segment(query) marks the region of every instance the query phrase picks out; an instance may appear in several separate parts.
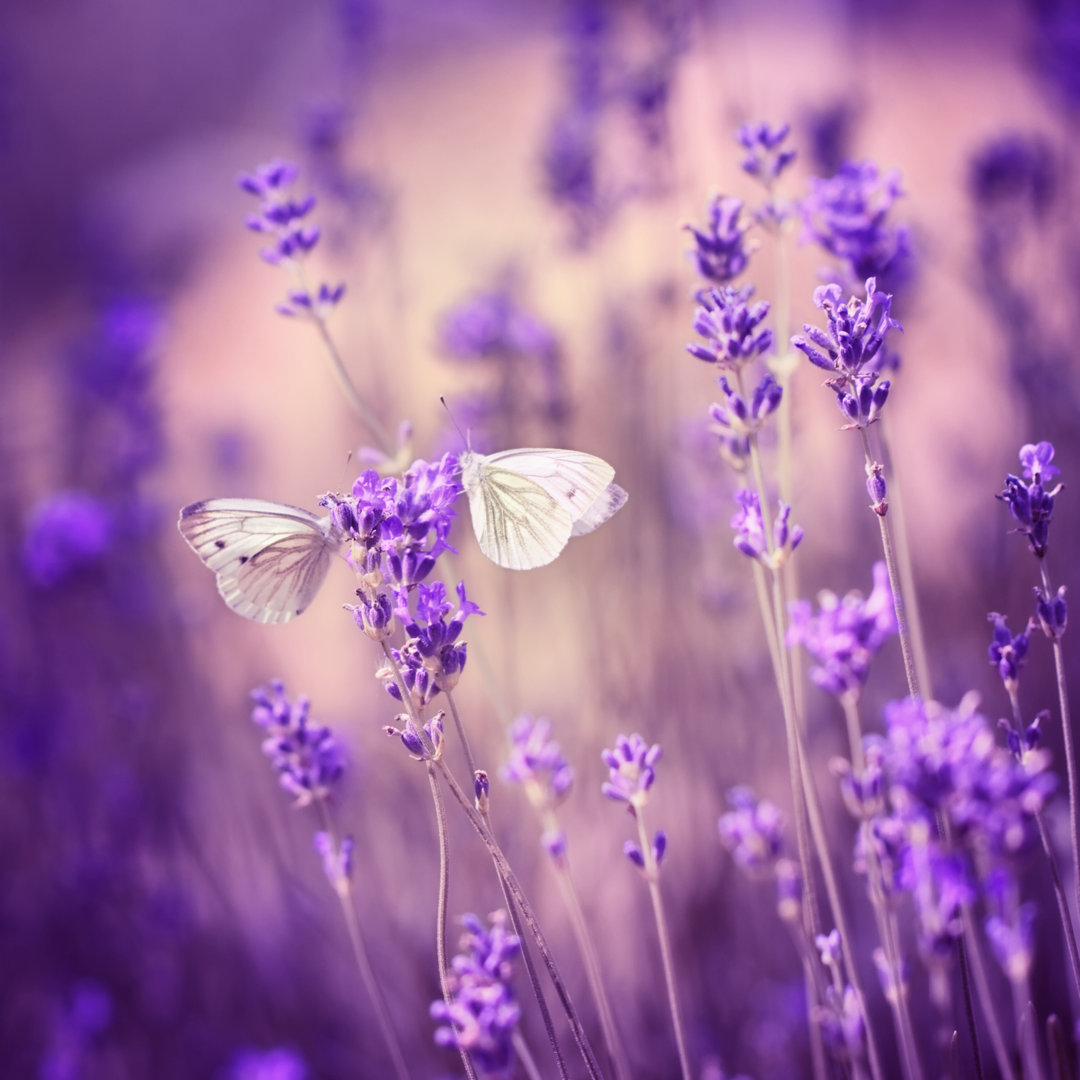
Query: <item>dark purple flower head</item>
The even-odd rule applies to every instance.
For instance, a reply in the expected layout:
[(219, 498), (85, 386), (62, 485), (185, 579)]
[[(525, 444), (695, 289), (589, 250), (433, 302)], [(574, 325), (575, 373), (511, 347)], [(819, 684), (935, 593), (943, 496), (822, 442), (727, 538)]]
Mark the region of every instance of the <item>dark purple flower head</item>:
[(1034, 592), (1036, 600), (1036, 617), (1045, 635), (1052, 640), (1059, 640), (1063, 635), (1067, 626), (1067, 605), (1065, 597), (1066, 587), (1062, 584), (1054, 595), (1049, 595), (1041, 587), (1035, 587)]
[(770, 187), (785, 169), (794, 161), (796, 154), (794, 150), (781, 148), (790, 131), (790, 124), (783, 124), (774, 128), (765, 123), (743, 125), (736, 133), (736, 141), (748, 152), (740, 165), (746, 173)]
[(617, 736), (614, 749), (604, 749), (601, 754), (602, 759), (609, 769), (608, 781), (602, 785), (602, 792), (610, 799), (627, 803), (630, 810), (635, 812), (646, 804), (649, 790), (655, 779), (655, 766), (663, 752), (658, 744), (650, 745), (637, 733), (628, 736), (621, 734)]
[(810, 181), (810, 192), (800, 206), (804, 227), (804, 239), (814, 241), (840, 262), (844, 285), (855, 286), (871, 277), (880, 278), (893, 290), (901, 285), (909, 274), (911, 253), (909, 229), (886, 222), (893, 204), (902, 194), (899, 173), (881, 174), (877, 166), (869, 161), (859, 163), (846, 161), (832, 178), (825, 179), (815, 178)]
[(453, 959), (448, 977), (451, 1001), (436, 1000), (430, 1007), (431, 1016), (445, 1025), (435, 1031), (435, 1040), (439, 1045), (457, 1047), (467, 1052), (479, 1076), (486, 1078), (508, 1078), (513, 1070), (512, 1037), (522, 1015), (511, 985), (514, 960), (520, 951), (520, 940), (506, 930), (506, 914), (501, 911), (493, 914), (488, 928), (475, 915), (467, 914), (461, 920), (466, 929), (460, 941), (461, 951)]
[(968, 187), (976, 206), (984, 210), (998, 210), (1011, 214), (1024, 205), (1037, 216), (1041, 216), (1053, 201), (1058, 181), (1053, 164), (1053, 149), (1037, 135), (1010, 134), (998, 137), (983, 145), (973, 157), (969, 168)]
[(987, 619), (994, 624), (992, 641), (988, 649), (989, 662), (996, 666), (1006, 688), (1012, 694), (1018, 687), (1019, 671), (1028, 651), (1030, 635), (1036, 624), (1034, 619), (1030, 619), (1023, 629), (1015, 636), (1010, 633), (1005, 616), (995, 612), (990, 612)]
[(772, 547), (770, 551), (758, 494), (748, 489), (739, 489), (734, 495), (739, 508), (730, 523), (735, 532), (734, 545), (743, 554), (758, 561), (768, 569), (777, 570), (786, 563), (800, 543), (804, 534), (801, 526), (790, 526), (791, 507), (782, 501), (778, 503), (779, 511), (773, 523)]
[(551, 724), (547, 718), (523, 714), (514, 721), (510, 729), (511, 749), (502, 773), (505, 779), (523, 786), (532, 804), (540, 811), (552, 808), (566, 796), (573, 782), (573, 771), (560, 746), (551, 736)]
[(748, 443), (749, 436), (759, 431), (768, 417), (778, 408), (782, 398), (782, 389), (771, 375), (765, 374), (755, 390), (749, 403), (731, 387), (726, 377), (722, 376), (717, 380), (725, 398), (724, 404), (715, 403), (710, 406), (709, 414), (715, 425), (713, 429), (729, 449)]
[(255, 705), (251, 718), (266, 734), (261, 748), (277, 770), (281, 786), (296, 798), (296, 805), (303, 806), (329, 797), (334, 786), (343, 775), (345, 763), (342, 747), (327, 727), (313, 727), (309, 720), (309, 698), (302, 696), (290, 702), (280, 681), (274, 680), (267, 687), (253, 690), (251, 695)]
[(755, 245), (746, 240), (746, 234), (752, 225), (752, 221), (741, 221), (743, 201), (733, 197), (715, 196), (707, 207), (707, 221), (702, 229), (690, 224), (683, 227), (693, 236), (694, 246), (688, 254), (701, 277), (714, 286), (728, 285), (744, 271)]
[(408, 714), (399, 714), (396, 718), (402, 725), (401, 729), (390, 725), (384, 726), (383, 732), (389, 736), (399, 738), (405, 748), (415, 760), (426, 761), (439, 761), (444, 750), (443, 727), (444, 712), (440, 711), (418, 729)]
[(694, 330), (706, 341), (706, 345), (693, 344), (686, 346), (687, 351), (702, 361), (716, 364), (723, 370), (736, 370), (745, 366), (769, 350), (772, 344), (772, 331), (761, 325), (769, 310), (769, 304), (765, 301), (749, 307), (748, 301), (753, 291), (751, 287), (740, 289), (724, 286), (699, 293), (701, 304), (695, 311)]
[(114, 527), (112, 515), (100, 501), (88, 493), (80, 491), (63, 491), (45, 498), (34, 507), (23, 538), (23, 563), (27, 576), (33, 584), (43, 588), (52, 588), (99, 564), (112, 545)]
[(742, 868), (752, 872), (772, 871), (780, 857), (783, 844), (783, 819), (779, 810), (768, 800), (759, 800), (751, 788), (739, 786), (728, 791), (727, 800), (732, 809), (719, 818), (718, 827), (721, 842)]
[(666, 833), (662, 830), (658, 830), (655, 834), (648, 856), (644, 853), (637, 843), (630, 841), (624, 842), (623, 851), (625, 856), (640, 870), (651, 876), (655, 874), (662, 862), (667, 849), (667, 840)]
[(839, 697), (845, 694), (858, 694), (868, 678), (870, 663), (897, 628), (893, 599), (885, 562), (878, 562), (873, 567), (874, 589), (865, 599), (860, 592), (851, 591), (842, 598), (827, 590), (818, 594), (819, 611), (815, 617), (808, 601), (794, 601), (790, 607), (791, 624), (787, 637), (787, 645), (803, 644), (819, 663), (809, 671), (813, 681), (824, 690)]
[(1014, 531), (1027, 536), (1030, 550), (1040, 559), (1045, 557), (1048, 545), (1048, 534), (1056, 497), (1064, 487), (1060, 483), (1048, 490), (1044, 483), (1058, 474), (1057, 468), (1051, 464), (1055, 448), (1048, 442), (1024, 445), (1020, 450), (1023, 478), (1010, 474), (1005, 479), (1005, 490), (995, 497), (1006, 503), (1018, 527)]

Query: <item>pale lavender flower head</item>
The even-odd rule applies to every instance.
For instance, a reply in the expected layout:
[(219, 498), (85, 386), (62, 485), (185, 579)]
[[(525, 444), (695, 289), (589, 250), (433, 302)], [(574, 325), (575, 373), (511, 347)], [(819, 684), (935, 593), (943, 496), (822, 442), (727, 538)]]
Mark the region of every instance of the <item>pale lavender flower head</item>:
[(733, 808), (718, 819), (718, 830), (722, 844), (733, 856), (737, 864), (744, 869), (753, 872), (772, 870), (781, 856), (783, 844), (783, 817), (775, 805), (766, 799), (759, 800), (751, 788), (740, 786), (727, 791), (727, 801)]
[(1014, 531), (1027, 536), (1030, 550), (1040, 559), (1045, 557), (1048, 546), (1048, 534), (1056, 497), (1064, 487), (1060, 483), (1049, 489), (1047, 483), (1060, 471), (1051, 464), (1055, 450), (1051, 443), (1043, 441), (1037, 444), (1025, 444), (1020, 451), (1023, 477), (1008, 474), (1005, 481), (1005, 490), (995, 497), (1006, 503), (1018, 527)]
[(894, 605), (886, 564), (879, 561), (873, 567), (874, 589), (865, 599), (859, 591), (851, 591), (841, 598), (826, 590), (818, 594), (819, 611), (815, 617), (808, 601), (794, 601), (790, 607), (791, 624), (787, 637), (787, 645), (803, 644), (819, 663), (810, 670), (812, 680), (825, 691), (838, 697), (848, 694), (858, 695), (867, 680), (871, 663), (890, 635), (897, 631)]
[(236, 1054), (224, 1076), (226, 1080), (307, 1080), (310, 1074), (306, 1063), (296, 1050), (286, 1047), (277, 1047), (267, 1050), (245, 1049)]
[(251, 696), (255, 704), (251, 720), (265, 732), (262, 750), (277, 770), (281, 786), (296, 798), (296, 805), (303, 806), (329, 797), (333, 788), (343, 775), (345, 765), (344, 754), (340, 744), (328, 728), (312, 726), (309, 719), (310, 700), (304, 695), (290, 702), (281, 682), (274, 680), (267, 687), (253, 690)]
[(987, 936), (995, 956), (1009, 980), (1025, 984), (1030, 974), (1034, 956), (1034, 923), (1038, 906), (1033, 903), (1019, 903), (1016, 898), (1018, 884), (1011, 874), (1000, 866), (989, 875), (985, 888), (989, 912), (984, 924)]
[(449, 357), (463, 361), (497, 359), (518, 356), (530, 358), (542, 364), (550, 363), (558, 348), (556, 336), (545, 324), (516, 305), (507, 290), (477, 293), (455, 307), (443, 317), (439, 335), (440, 348)]
[(748, 152), (740, 165), (745, 172), (770, 187), (787, 167), (795, 160), (796, 151), (781, 148), (790, 131), (790, 123), (772, 127), (766, 123), (745, 124), (736, 132), (736, 141)]
[(510, 729), (511, 749), (503, 770), (504, 779), (512, 783), (521, 784), (525, 789), (531, 802), (539, 809), (552, 808), (566, 796), (573, 782), (573, 771), (560, 746), (553, 738), (550, 721), (546, 718), (522, 714), (514, 721)]
[(751, 287), (740, 289), (728, 286), (706, 290), (698, 295), (701, 305), (695, 310), (693, 329), (706, 341), (707, 345), (691, 344), (686, 346), (686, 350), (699, 359), (709, 363), (715, 363), (723, 370), (738, 370), (768, 351), (772, 344), (772, 331), (761, 325), (769, 312), (769, 303), (763, 302), (750, 306), (748, 302), (753, 291)]
[(663, 753), (659, 744), (650, 745), (637, 733), (627, 736), (623, 734), (617, 735), (613, 749), (604, 749), (601, 754), (602, 759), (609, 769), (608, 781), (601, 786), (603, 794), (614, 801), (627, 803), (630, 810), (635, 813), (646, 804), (649, 790), (655, 781), (655, 766)]
[(778, 569), (784, 565), (801, 542), (804, 534), (802, 527), (790, 524), (791, 507), (782, 501), (778, 502), (779, 510), (773, 523), (772, 549), (770, 553), (759, 497), (756, 492), (744, 488), (736, 491), (734, 496), (739, 508), (730, 523), (735, 532), (734, 545), (739, 551), (770, 569)]
[(755, 244), (746, 241), (746, 234), (753, 222), (742, 220), (743, 202), (737, 198), (718, 195), (708, 202), (707, 221), (702, 229), (688, 223), (684, 228), (693, 236), (694, 246), (688, 254), (700, 276), (715, 286), (728, 285), (744, 271)]
[[(259, 166), (237, 180), (241, 189), (260, 200), (259, 210), (246, 218), (247, 228), (267, 238), (268, 245), (260, 251), (261, 258), (272, 265), (293, 264), (303, 261), (318, 244), (320, 233), (318, 227), (308, 224), (307, 220), (316, 203), (314, 196), (295, 197), (290, 190), (300, 171), (295, 165), (277, 159)], [(307, 316), (322, 320), (344, 295), (344, 285), (331, 286), (322, 282), (313, 293), (300, 289), (291, 291), (286, 302), (278, 306), (278, 312), (288, 316)]]
[(112, 545), (114, 526), (112, 515), (102, 502), (87, 492), (71, 490), (59, 492), (44, 499), (34, 507), (23, 538), (23, 563), (27, 576), (33, 584), (43, 588), (54, 588), (70, 580), (77, 575), (100, 564)]
[(506, 929), (506, 913), (500, 910), (494, 914), (488, 928), (476, 915), (468, 914), (461, 919), (466, 931), (460, 941), (461, 951), (453, 959), (448, 977), (451, 1000), (449, 1004), (441, 999), (431, 1003), (430, 1016), (444, 1024), (435, 1031), (435, 1040), (439, 1045), (457, 1047), (467, 1052), (479, 1076), (501, 1080), (512, 1076), (514, 1060), (512, 1038), (522, 1014), (511, 985), (513, 962), (520, 951), (520, 940)]
[(871, 277), (882, 278), (892, 289), (902, 285), (910, 273), (911, 249), (909, 228), (891, 224), (887, 221), (894, 202), (903, 194), (898, 171), (882, 174), (874, 163), (845, 161), (833, 178), (812, 178), (809, 193), (800, 206), (804, 227), (804, 239), (816, 242), (842, 264), (843, 284), (854, 286)]
[(813, 1018), (820, 1028), (824, 1045), (837, 1062), (848, 1063), (862, 1061), (864, 1054), (864, 1020), (856, 992), (849, 983), (840, 989), (834, 985), (826, 986), (823, 1004), (814, 1007), (812, 1011)]
[(314, 847), (322, 862), (325, 874), (332, 888), (339, 894), (345, 894), (348, 890), (354, 867), (353, 855), (355, 843), (352, 835), (345, 835), (337, 844), (328, 832), (320, 830), (314, 835)]

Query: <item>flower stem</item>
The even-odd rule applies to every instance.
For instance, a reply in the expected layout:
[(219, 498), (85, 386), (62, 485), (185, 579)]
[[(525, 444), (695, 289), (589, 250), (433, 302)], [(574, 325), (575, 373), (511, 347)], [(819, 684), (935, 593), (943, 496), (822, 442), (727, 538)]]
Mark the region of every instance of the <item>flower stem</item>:
[(670, 940), (659, 883), (659, 870), (645, 825), (644, 814), (641, 808), (635, 808), (635, 815), (638, 825), (640, 849), (645, 862), (644, 873), (648, 885), (658, 936), (669, 1004), (681, 1068), (682, 1080), (690, 1080), (692, 1076), (676, 982)]

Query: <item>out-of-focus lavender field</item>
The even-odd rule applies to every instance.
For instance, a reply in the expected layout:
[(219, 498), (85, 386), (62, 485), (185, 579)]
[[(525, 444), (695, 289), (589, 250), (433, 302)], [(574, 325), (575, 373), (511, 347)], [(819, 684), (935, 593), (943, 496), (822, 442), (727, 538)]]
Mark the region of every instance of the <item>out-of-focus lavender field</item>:
[[(510, 1058), (437, 1044), (439, 843), (430, 782), (442, 793), (449, 855), (448, 952), (457, 951), (462, 915), (507, 907), (481, 831), (489, 828), (528, 896), (597, 1060), (590, 1066), (549, 983), (546, 993), (567, 1076), (621, 1079), (1076, 1077), (1080, 984), (1068, 954), (1077, 890), (1061, 703), (1080, 670), (1070, 634), (1011, 640), (1036, 613), (1032, 588), (1072, 587), (1080, 436), (1080, 219), (1075, 210), (1080, 74), (1080, 6), (1065, 0), (940, 4), (614, 0), (164, 4), (8, 1), (0, 10), (0, 528), (0, 1074), (42, 1080), (335, 1080), (348, 1077), (560, 1076), (520, 957), (509, 992), (494, 961), (488, 988), (519, 1022)], [(603, 457), (630, 496), (624, 508), (540, 569), (503, 570), (479, 551), (464, 494), (431, 581), (467, 585), (466, 663), (451, 693), (491, 792), (471, 816), (455, 803), (444, 768), (473, 796), (472, 770), (449, 712), (439, 762), (415, 762), (397, 737), (407, 710), (386, 691), (386, 659), (357, 586), (404, 604), (390, 586), (358, 577), (358, 532), (306, 612), (282, 625), (261, 625), (229, 611), (175, 526), (180, 507), (215, 496), (260, 498), (316, 511), (328, 491), (347, 501), (376, 441), (334, 378), (326, 334), (360, 397), (401, 451), (397, 469), (465, 449), (450, 413), (478, 451), (563, 446)], [(867, 752), (882, 771), (856, 811), (836, 759), (858, 757), (840, 701), (808, 676), (817, 660), (798, 646), (769, 651), (758, 600), (771, 579), (786, 601), (873, 588), (883, 542), (868, 498), (861, 435), (887, 433), (888, 525), (906, 534), (927, 658), (921, 688), (960, 730), (976, 690), (986, 725), (961, 752), (930, 723), (901, 764), (902, 705)], [(737, 548), (735, 490), (755, 486), (749, 452), (716, 435), (723, 369), (685, 351), (731, 284), (770, 304), (759, 368), (783, 383), (783, 409), (751, 437), (803, 537), (783, 572)], [(827, 325), (814, 290), (834, 280), (861, 300), (873, 275), (897, 322), (867, 386), (891, 382), (883, 417), (845, 414), (792, 335)], [(323, 791), (284, 791), (269, 756), (296, 732), (253, 724), (251, 691), (278, 678), (332, 733), (345, 770)], [(275, 266), (258, 256), (275, 238), (243, 227), (261, 202), (236, 181), (275, 159), (297, 164), (298, 176), (266, 199), (314, 197), (318, 241)], [(813, 778), (848, 928), (842, 957), (824, 938), (838, 923), (818, 850), (794, 886), (800, 799), (777, 679), (792, 656), (790, 702)], [(911, 689), (897, 636), (845, 643), (873, 667), (855, 694), (864, 731), (877, 737)], [(571, 772), (532, 777), (557, 803), (560, 838), (531, 805), (509, 731), (519, 714), (547, 718)], [(1011, 513), (1032, 483), (1016, 454), (1047, 440), (1061, 474), (1047, 556), (1035, 558)], [(640, 838), (600, 754), (633, 732), (664, 750), (652, 777), (623, 770), (667, 850), (623, 852)], [(740, 127), (788, 124), (792, 159), (768, 188), (745, 169)], [(696, 259), (720, 196), (743, 201), (731, 248), (749, 260), (709, 279)], [(739, 785), (779, 808), (784, 849), (771, 848), (770, 815), (717, 827)], [(570, 877), (614, 1018), (613, 1054), (564, 888)], [(351, 878), (323, 866), (312, 836), (327, 827), (355, 838)], [(389, 1047), (342, 911), (354, 912), (399, 1054)], [(828, 242), (848, 227), (851, 244), (882, 236), (895, 258), (857, 264)], [(346, 291), (312, 317), (289, 270)], [(1009, 619), (1005, 661), (988, 664), (992, 611)], [(1018, 648), (1023, 662), (1014, 712), (1006, 669)], [(449, 705), (445, 691), (420, 702), (424, 722)], [(850, 180), (830, 205), (821, 185), (837, 174)], [(291, 777), (319, 755), (307, 747), (288, 760)], [(670, 956), (653, 916), (662, 894)], [(664, 960), (682, 1012), (673, 1024)], [(407, 640), (401, 610), (387, 648)]]

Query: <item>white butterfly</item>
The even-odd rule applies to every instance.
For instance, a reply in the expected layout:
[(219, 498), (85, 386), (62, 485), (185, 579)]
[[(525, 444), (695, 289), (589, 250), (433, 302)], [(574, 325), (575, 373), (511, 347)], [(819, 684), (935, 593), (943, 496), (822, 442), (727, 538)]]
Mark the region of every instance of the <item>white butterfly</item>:
[(328, 516), (321, 518), (304, 509), (255, 499), (219, 498), (190, 504), (181, 510), (178, 525), (181, 534), (198, 556), (216, 574), (218, 590), (228, 606), (238, 614), (261, 623), (282, 623), (303, 612), (311, 603), (327, 575), (333, 556), (345, 540)]
[(597, 456), (563, 449), (523, 448), (486, 455), (467, 450), (459, 455), (463, 485), (467, 493), (473, 527), (482, 553), (504, 568), (524, 570), (546, 565), (559, 555), (571, 538), (590, 532), (615, 514), (629, 498), (627, 492), (613, 481), (615, 468)]

